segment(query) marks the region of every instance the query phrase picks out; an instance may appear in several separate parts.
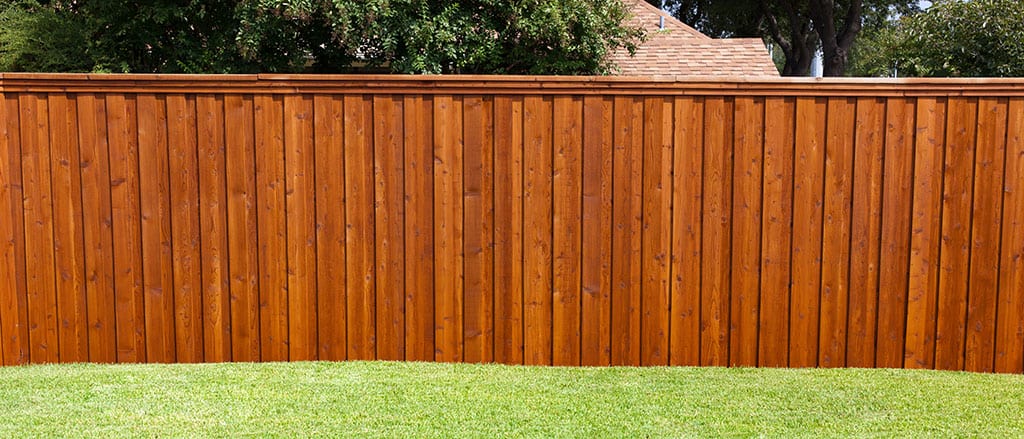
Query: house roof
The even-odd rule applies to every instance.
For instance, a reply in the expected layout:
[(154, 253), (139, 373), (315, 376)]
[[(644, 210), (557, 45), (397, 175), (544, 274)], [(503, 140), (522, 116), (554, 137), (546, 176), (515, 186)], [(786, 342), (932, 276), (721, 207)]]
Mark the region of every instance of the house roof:
[(627, 76), (721, 76), (744, 77), (778, 77), (779, 73), (762, 41), (757, 38), (712, 39), (643, 0), (625, 0), (632, 13), (629, 24), (633, 26), (642, 26), (648, 33), (648, 40), (639, 46), (633, 57), (626, 50), (620, 49), (609, 57), (617, 65), (619, 74)]

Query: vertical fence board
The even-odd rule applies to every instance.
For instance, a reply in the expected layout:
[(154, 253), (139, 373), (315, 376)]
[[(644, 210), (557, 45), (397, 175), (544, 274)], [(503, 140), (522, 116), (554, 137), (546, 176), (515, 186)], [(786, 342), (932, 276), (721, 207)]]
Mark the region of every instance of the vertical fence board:
[(678, 97), (675, 101), (675, 120), (673, 162), (673, 187), (671, 279), (670, 365), (696, 366), (700, 364), (701, 330), (701, 304), (700, 300), (701, 258), (703, 187), (704, 98)]
[(818, 365), (824, 367), (844, 367), (846, 362), (847, 316), (849, 271), (853, 157), (856, 108), (854, 99), (830, 98), (828, 102), (828, 114), (825, 153), (825, 169), (824, 182), (825, 200), (823, 221), (821, 303)]
[(559, 96), (554, 99), (553, 133), (554, 137), (553, 180), (553, 300), (552, 330), (553, 338), (553, 361), (555, 365), (580, 366), (581, 344), (581, 290), (582, 164), (583, 111), (581, 98)]
[(405, 359), (411, 361), (434, 361), (434, 285), (433, 172), (433, 103), (428, 97), (416, 95), (405, 96), (403, 107), (404, 114), (405, 176), (405, 234), (406, 238), (405, 291)]
[(20, 97), (20, 115), (22, 184), (27, 190), (23, 200), (24, 223), (25, 227), (26, 289), (28, 308), (28, 331), (30, 343), (30, 359), (36, 363), (52, 363), (60, 361), (57, 314), (57, 300), (55, 283), (55, 263), (50, 158), (50, 146), (48, 100), (46, 95), (25, 94)]
[(524, 351), (523, 310), (524, 273), (523, 256), (523, 99), (519, 97), (496, 96), (494, 103), (495, 128), (494, 165), (495, 184), (494, 227), (495, 250), (494, 255), (495, 299), (494, 308), (495, 330), (495, 361), (510, 364), (522, 364)]
[(1000, 262), (997, 320), (995, 339), (995, 371), (1001, 373), (1024, 373), (1024, 98), (1012, 98), (1008, 105), (1008, 117), (1005, 172), (1003, 200), (1002, 252)]
[(57, 293), (60, 355), (61, 362), (84, 362), (89, 360), (87, 318), (84, 272), (84, 256), (79, 156), (77, 103), (74, 96), (55, 94), (50, 97), (49, 111), (51, 147), (51, 164), (53, 191), (55, 273)]
[(201, 264), (203, 291), (204, 357), (207, 362), (222, 362), (231, 360), (231, 339), (229, 289), (227, 226), (227, 207), (224, 108), (223, 95), (200, 95), (196, 97), (199, 165)]
[(434, 97), (434, 214), (435, 296), (435, 360), (449, 362), (462, 361), (463, 357), (463, 259), (463, 204), (462, 193), (464, 181), (463, 174), (463, 103), (461, 99), (447, 95)]
[(731, 215), (732, 202), (733, 146), (733, 103), (730, 99), (719, 97), (708, 97), (705, 102), (704, 178), (703, 199), (701, 299), (701, 366), (723, 366), (729, 363), (729, 337), (731, 294), (731, 235), (733, 219)]
[(405, 358), (405, 299), (404, 271), (406, 264), (405, 258), (404, 213), (404, 189), (403, 112), (401, 99), (393, 96), (374, 96), (374, 171), (375, 183), (374, 198), (375, 212), (376, 266), (377, 358), (387, 360), (401, 360)]
[(170, 186), (171, 234), (172, 262), (174, 292), (173, 297), (175, 317), (174, 330), (177, 361), (187, 363), (204, 362), (203, 311), (201, 273), (200, 222), (199, 216), (198, 145), (195, 101), (179, 94), (172, 94), (165, 97), (167, 112), (168, 157)]
[(940, 250), (940, 268), (935, 361), (936, 369), (961, 370), (964, 366), (964, 346), (968, 291), (968, 280), (970, 249), (970, 228), (974, 181), (975, 134), (978, 108), (977, 98), (950, 98), (948, 108), (945, 166), (946, 171), (943, 177), (942, 235)]
[(474, 95), (465, 97), (464, 120), (464, 185), (463, 194), (464, 216), (464, 264), (465, 282), (464, 320), (465, 362), (493, 362), (493, 328), (494, 274), (493, 232), (494, 228), (493, 209), (493, 146), (493, 100)]
[(668, 365), (669, 354), (670, 250), (672, 239), (671, 219), (672, 207), (672, 158), (674, 134), (673, 129), (673, 101), (663, 97), (647, 97), (644, 103), (644, 134), (642, 158), (643, 178), (641, 289), (641, 336), (640, 343), (641, 365)]
[(918, 133), (915, 141), (910, 265), (908, 287), (906, 341), (903, 367), (911, 368), (931, 368), (934, 364), (935, 340), (935, 317), (939, 255), (943, 158), (943, 147), (945, 139), (945, 102), (935, 98), (920, 98), (917, 105), (917, 125)]
[(173, 327), (174, 311), (173, 257), (171, 247), (171, 224), (167, 118), (165, 97), (148, 94), (144, 94), (137, 97), (139, 150), (140, 198), (142, 253), (147, 357), (148, 362), (170, 363), (176, 361), (175, 333), (167, 329)]
[(346, 315), (345, 192), (344, 130), (342, 101), (340, 97), (317, 94), (314, 98), (315, 170), (316, 228), (317, 323), (318, 359), (328, 361), (338, 361), (346, 359), (347, 326)]
[(733, 219), (732, 240), (732, 272), (733, 284), (731, 301), (730, 360), (729, 365), (756, 366), (758, 351), (758, 332), (761, 262), (761, 234), (762, 212), (761, 202), (762, 166), (764, 143), (764, 99), (741, 97), (736, 99), (736, 115), (734, 147), (735, 161), (733, 172), (733, 196), (732, 215)]
[(894, 98), (888, 101), (886, 116), (885, 160), (883, 182), (883, 195), (879, 284), (878, 328), (876, 346), (876, 366), (881, 367), (899, 367), (903, 366), (909, 261), (913, 171), (914, 167), (914, 100)]
[(227, 223), (230, 289), (230, 307), (232, 335), (232, 361), (259, 361), (260, 355), (259, 313), (258, 303), (259, 281), (258, 246), (257, 242), (256, 177), (253, 98), (248, 95), (225, 95), (226, 160), (230, 165), (226, 167), (227, 193)]
[(315, 207), (315, 176), (313, 118), (313, 99), (309, 96), (285, 96), (284, 101), (285, 124), (284, 130), (286, 182), (285, 197), (287, 240), (288, 306), (289, 359), (303, 361), (317, 359), (316, 262)]
[(854, 152), (854, 165), (851, 231), (850, 284), (847, 351), (847, 367), (875, 367), (875, 350), (877, 311), (879, 244), (881, 230), (882, 188), (885, 112), (885, 103), (882, 99), (858, 98)]
[(610, 365), (610, 312), (612, 244), (611, 239), (612, 179), (612, 102), (610, 98), (588, 96), (583, 98), (582, 129), (582, 182), (581, 277), (581, 364), (587, 366)]
[(822, 227), (824, 196), (823, 191), (826, 121), (826, 101), (820, 98), (798, 98), (796, 105), (796, 123), (798, 128), (795, 135), (793, 191), (792, 264), (791, 270), (792, 284), (790, 307), (790, 328), (789, 367), (817, 367), (818, 352)]
[(256, 144), (256, 174), (258, 258), (260, 269), (259, 293), (261, 361), (285, 361), (289, 360), (288, 339), (288, 300), (285, 201), (285, 163), (283, 99), (279, 97), (270, 95), (256, 95), (254, 101)]
[[(0, 208), (5, 218), (0, 224), (0, 255), (2, 262), (0, 269), (0, 338), (0, 354), (3, 358), (2, 364), (13, 365), (30, 362), (27, 308), (24, 237), (25, 229), (23, 218), (23, 190), (21, 164), (22, 148), (18, 98), (14, 95), (2, 95), (0, 103), (0, 131)], [(104, 341), (112, 346), (111, 332)]]
[(133, 363), (146, 362), (142, 267), (140, 237), (139, 189), (136, 106), (135, 97), (115, 94), (106, 95), (110, 172), (110, 185), (113, 229), (113, 259), (116, 302), (117, 361)]
[(525, 364), (536, 365), (552, 364), (552, 193), (553, 139), (552, 128), (553, 106), (551, 97), (529, 96), (524, 99), (524, 127), (529, 127), (524, 136), (524, 182), (523, 187), (524, 221), (524, 358)]
[(765, 130), (763, 194), (761, 281), (761, 304), (759, 320), (758, 366), (785, 367), (789, 360), (789, 318), (792, 228), (793, 178), (793, 146), (795, 138), (794, 125), (790, 120), (796, 115), (795, 100), (790, 98), (767, 98), (765, 106)]
[(971, 250), (967, 315), (967, 332), (965, 344), (965, 370), (979, 372), (993, 372), (995, 351), (994, 341), (997, 312), (997, 299), (1000, 263), (1000, 245), (1002, 218), (1003, 187), (1007, 118), (1007, 101), (994, 98), (981, 98), (979, 102), (977, 136), (977, 148), (975, 160), (975, 176), (972, 215)]
[(642, 187), (643, 101), (639, 98), (617, 96), (614, 101), (613, 132), (613, 153), (612, 250), (615, 255), (612, 260), (611, 331), (611, 361), (613, 365), (640, 365), (640, 308)]
[(357, 95), (345, 95), (344, 100), (344, 137), (346, 249), (347, 313), (346, 317), (348, 340), (348, 360), (370, 360), (376, 357), (375, 285), (374, 213), (373, 134), (372, 101), (369, 97)]

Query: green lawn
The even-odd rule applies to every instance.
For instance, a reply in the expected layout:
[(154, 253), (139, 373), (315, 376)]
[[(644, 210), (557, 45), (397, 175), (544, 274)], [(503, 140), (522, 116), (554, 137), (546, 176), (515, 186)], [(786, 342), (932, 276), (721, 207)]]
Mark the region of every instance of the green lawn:
[(949, 436), (1024, 437), (1024, 376), (895, 370), (810, 370), (693, 368), (548, 368), (410, 363), (352, 362), (332, 363), (101, 366), (97, 365), (32, 366), (0, 368), (0, 437), (51, 436), (143, 436), (147, 437), (212, 436), (491, 437), (573, 437), (808, 436)]

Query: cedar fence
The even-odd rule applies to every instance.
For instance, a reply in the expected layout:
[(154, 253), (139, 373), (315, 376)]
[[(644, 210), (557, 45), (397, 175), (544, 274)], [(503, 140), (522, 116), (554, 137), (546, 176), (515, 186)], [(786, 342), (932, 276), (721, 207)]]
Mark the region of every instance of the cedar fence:
[(193, 362), (375, 359), (574, 365), (733, 365), (783, 367), (899, 367), (1024, 372), (1024, 83), (1019, 80), (695, 80), (506, 77), (42, 75), (2, 74), (0, 89), (0, 364), (63, 362)]

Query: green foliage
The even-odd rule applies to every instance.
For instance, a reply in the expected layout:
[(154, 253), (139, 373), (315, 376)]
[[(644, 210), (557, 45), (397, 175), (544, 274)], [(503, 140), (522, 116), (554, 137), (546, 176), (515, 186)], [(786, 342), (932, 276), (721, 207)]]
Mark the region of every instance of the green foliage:
[(614, 68), (606, 60), (606, 55), (621, 46), (633, 51), (642, 36), (641, 29), (622, 26), (628, 12), (620, 0), (472, 0), (456, 2), (442, 2), (419, 0), (336, 0), (331, 2), (264, 0), (249, 0), (240, 6), (241, 28), (238, 40), (245, 58), (272, 71), (336, 71), (354, 63), (401, 73), (590, 74), (608, 73)]
[(462, 1), (382, 0), (132, 0), (17, 0), (0, 11), (0, 68), (5, 70), (197, 73), (386, 71), (408, 73), (603, 74), (615, 69), (606, 59), (609, 53), (622, 47), (632, 51), (643, 37), (641, 29), (622, 25), (628, 12), (621, 0), (472, 0)]
[(95, 61), (90, 55), (87, 26), (79, 17), (64, 10), (43, 7), (33, 1), (17, 1), (6, 4), (0, 12), (0, 71), (75, 72), (86, 72), (94, 69)]
[(937, 2), (925, 12), (905, 17), (869, 37), (852, 69), (853, 73), (868, 76), (890, 76), (894, 71), (900, 76), (978, 77), (1007, 77), (1024, 76), (1024, 2), (1017, 0), (946, 0)]

